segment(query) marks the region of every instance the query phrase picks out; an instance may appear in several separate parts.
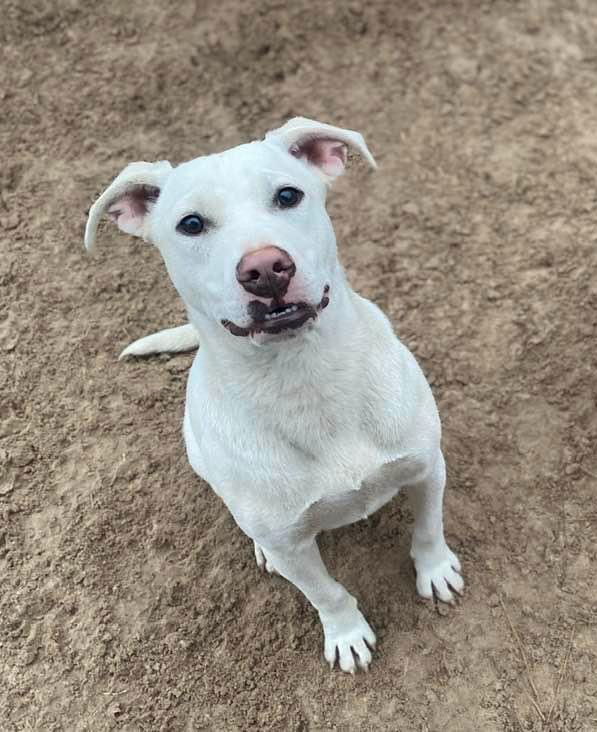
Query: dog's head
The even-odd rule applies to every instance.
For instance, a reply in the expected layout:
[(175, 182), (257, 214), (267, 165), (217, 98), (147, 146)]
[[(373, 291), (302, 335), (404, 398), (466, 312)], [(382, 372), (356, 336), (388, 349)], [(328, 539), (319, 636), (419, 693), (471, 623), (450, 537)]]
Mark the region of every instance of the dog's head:
[(313, 325), (334, 296), (334, 282), (341, 282), (334, 232), (325, 208), (327, 185), (345, 170), (349, 146), (356, 150), (375, 168), (375, 163), (360, 133), (297, 117), (266, 135), (264, 140), (242, 145), (217, 154), (201, 157), (173, 168), (167, 161), (130, 163), (91, 207), (85, 235), (86, 248), (92, 249), (100, 217), (106, 212), (122, 231), (153, 242), (160, 250), (173, 283), (189, 309), (199, 321), (216, 324), (231, 336), (261, 343), (296, 334)]

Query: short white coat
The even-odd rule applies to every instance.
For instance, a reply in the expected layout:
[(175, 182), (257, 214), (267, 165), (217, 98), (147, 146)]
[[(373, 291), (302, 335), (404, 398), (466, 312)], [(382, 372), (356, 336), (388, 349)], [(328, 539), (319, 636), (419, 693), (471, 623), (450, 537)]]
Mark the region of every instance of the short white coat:
[[(191, 466), (220, 496), (243, 531), (254, 540), (257, 563), (295, 583), (318, 611), (324, 630), (324, 654), (329, 663), (350, 672), (368, 667), (376, 637), (350, 594), (328, 574), (317, 549), (316, 534), (366, 517), (407, 487), (415, 519), (411, 552), (417, 574), (418, 593), (448, 602), (464, 589), (458, 560), (444, 540), (442, 514), (445, 473), (439, 417), (430, 388), (412, 353), (397, 339), (388, 320), (377, 307), (351, 290), (338, 259), (334, 234), (325, 206), (327, 185), (344, 170), (349, 146), (375, 165), (361, 134), (297, 117), (259, 141), (173, 167), (167, 162), (129, 164), (91, 208), (86, 233), (86, 247), (93, 246), (99, 219), (106, 211), (122, 230), (155, 242), (161, 252), (171, 278), (186, 304), (190, 324), (146, 337), (128, 347), (122, 355), (184, 350), (201, 345), (189, 374), (183, 432)], [(236, 275), (241, 257), (266, 247), (280, 247), (297, 265), (284, 302), (309, 304), (318, 313), (301, 327), (272, 334), (254, 322), (248, 304), (256, 298), (242, 287)], [(287, 186), (300, 191), (302, 198), (292, 209), (282, 210), (275, 196)], [(180, 229), (185, 216), (200, 216), (202, 232), (191, 236)], [(226, 325), (236, 325), (237, 335)]]

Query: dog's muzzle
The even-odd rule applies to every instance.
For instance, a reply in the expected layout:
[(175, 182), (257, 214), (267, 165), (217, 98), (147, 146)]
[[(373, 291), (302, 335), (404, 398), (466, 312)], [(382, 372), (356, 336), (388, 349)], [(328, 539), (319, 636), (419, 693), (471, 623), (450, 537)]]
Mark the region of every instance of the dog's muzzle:
[(278, 334), (286, 330), (295, 330), (300, 328), (310, 320), (315, 320), (319, 312), (326, 308), (330, 301), (329, 292), (329, 285), (325, 285), (322, 298), (318, 305), (314, 306), (304, 302), (288, 303), (283, 302), (279, 304), (275, 300), (269, 305), (257, 300), (251, 301), (248, 306), (248, 311), (251, 318), (250, 325), (243, 327), (225, 319), (220, 322), (232, 335), (244, 337), (259, 333)]

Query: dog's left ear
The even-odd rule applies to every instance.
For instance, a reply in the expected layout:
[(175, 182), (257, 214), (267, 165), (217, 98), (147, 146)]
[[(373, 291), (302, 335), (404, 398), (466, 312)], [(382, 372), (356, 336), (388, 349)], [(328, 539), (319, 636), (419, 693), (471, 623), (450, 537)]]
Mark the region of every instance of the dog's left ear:
[(85, 246), (89, 251), (93, 248), (99, 222), (103, 214), (107, 213), (120, 230), (146, 239), (148, 216), (160, 193), (161, 189), (172, 169), (171, 165), (167, 160), (158, 162), (137, 162), (127, 165), (95, 202), (90, 209), (85, 232)]
[(373, 168), (378, 167), (366, 144), (362, 135), (356, 131), (339, 128), (327, 124), (301, 117), (297, 117), (290, 120), (283, 126), (266, 134), (265, 140), (280, 142), (291, 155), (304, 160), (317, 168), (327, 181), (331, 181), (344, 172), (346, 165), (349, 147), (357, 150)]

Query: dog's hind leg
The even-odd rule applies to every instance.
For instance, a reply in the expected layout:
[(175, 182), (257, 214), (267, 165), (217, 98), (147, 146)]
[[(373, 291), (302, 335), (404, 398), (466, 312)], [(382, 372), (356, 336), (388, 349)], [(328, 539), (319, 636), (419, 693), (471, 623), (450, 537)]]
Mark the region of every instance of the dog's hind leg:
[(199, 346), (199, 335), (191, 323), (185, 325), (163, 330), (137, 340), (124, 349), (119, 356), (120, 359), (130, 356), (141, 356), (158, 353), (167, 352), (175, 353), (193, 350)]
[(254, 541), (254, 549), (255, 557), (257, 565), (260, 569), (265, 570), (270, 574), (278, 574), (275, 568), (261, 546), (258, 543)]

